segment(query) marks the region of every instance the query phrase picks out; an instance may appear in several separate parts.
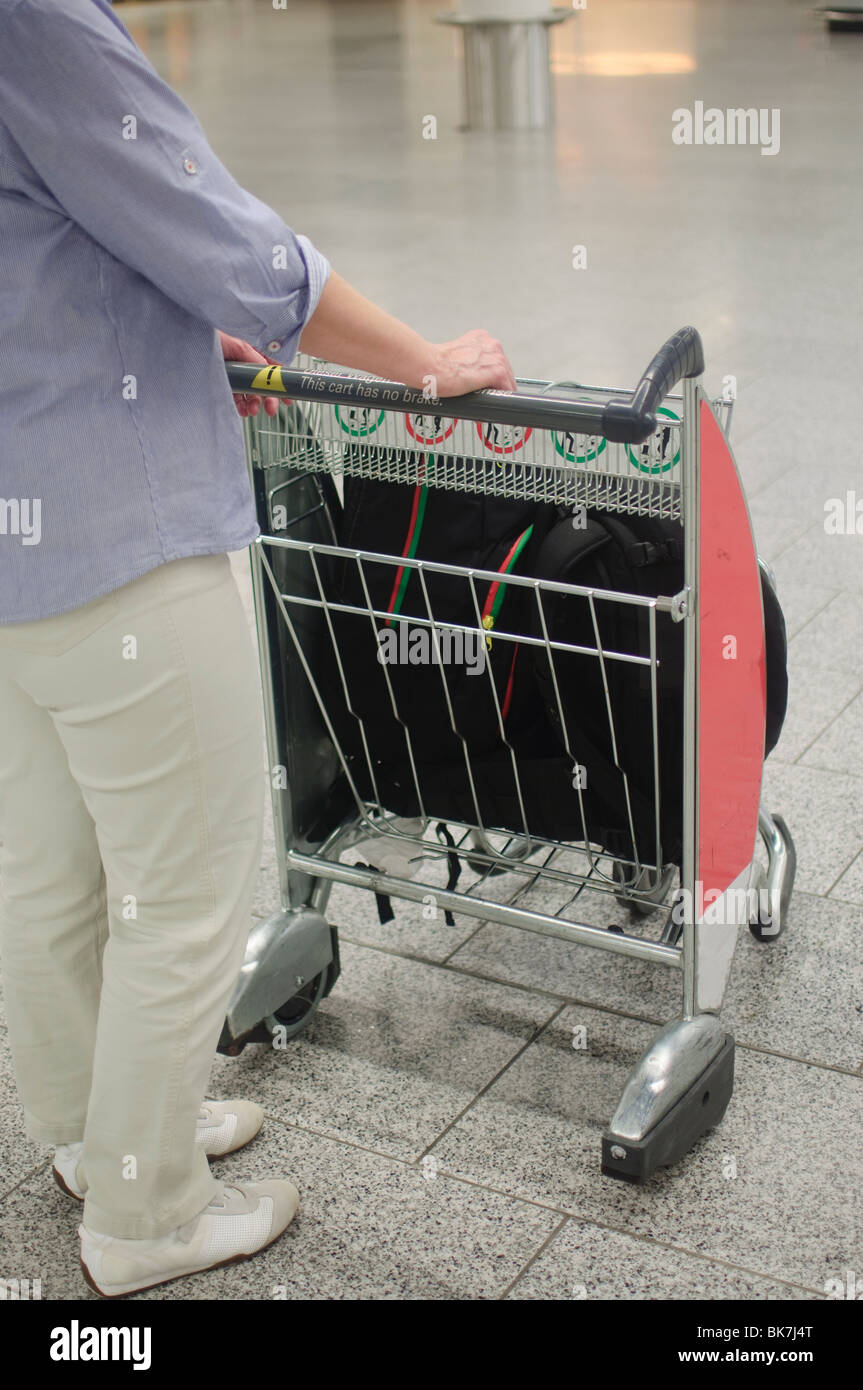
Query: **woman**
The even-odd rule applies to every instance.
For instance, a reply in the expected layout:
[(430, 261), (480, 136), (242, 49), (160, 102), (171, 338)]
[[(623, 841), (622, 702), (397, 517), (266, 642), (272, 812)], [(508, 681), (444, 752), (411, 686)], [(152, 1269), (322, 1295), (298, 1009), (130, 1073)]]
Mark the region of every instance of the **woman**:
[[(281, 1234), (297, 1210), (297, 1189), (284, 1178), (224, 1187), (211, 1173), (206, 1157), (238, 1149), (258, 1131), (264, 1112), (248, 1101), (202, 1104), (215, 1046), (245, 945), (260, 854), (264, 775), (256, 657), (226, 555), (258, 535), (242, 442), (222, 363), (224, 356), (289, 363), (299, 349), (445, 396), (483, 387), (515, 388), (501, 345), (482, 330), (434, 345), (353, 291), (313, 246), (230, 178), (189, 110), (156, 75), (105, 0), (0, 0), (0, 469), (0, 810), (3, 961), (11, 1051), (29, 1136), (55, 1148), (54, 1175), (71, 1198), (85, 1201), (79, 1234), (84, 1275), (98, 1292), (114, 1297), (255, 1253)], [(240, 414), (260, 409), (258, 397), (239, 399)]]

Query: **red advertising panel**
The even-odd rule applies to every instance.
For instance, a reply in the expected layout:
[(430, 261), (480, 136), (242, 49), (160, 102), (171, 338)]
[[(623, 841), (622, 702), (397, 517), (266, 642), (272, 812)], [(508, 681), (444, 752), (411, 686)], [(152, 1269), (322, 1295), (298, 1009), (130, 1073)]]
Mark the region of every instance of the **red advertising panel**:
[(699, 838), (696, 877), (708, 902), (733, 883), (752, 861), (757, 830), (764, 743), (766, 695), (765, 657), (760, 576), (747, 509), (732, 453), (707, 401), (700, 401), (700, 561), (699, 584), (700, 630), (698, 760), (699, 764)]

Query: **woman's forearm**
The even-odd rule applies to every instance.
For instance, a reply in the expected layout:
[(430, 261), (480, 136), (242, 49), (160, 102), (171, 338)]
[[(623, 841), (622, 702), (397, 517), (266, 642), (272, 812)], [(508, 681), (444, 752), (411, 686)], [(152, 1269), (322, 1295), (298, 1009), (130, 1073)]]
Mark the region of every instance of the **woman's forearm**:
[(487, 387), (514, 391), (516, 385), (512, 369), (499, 342), (483, 329), (471, 331), (447, 343), (433, 344), (359, 293), (335, 272), (331, 272), (315, 310), (301, 334), (300, 347), (306, 353), (403, 383), (432, 397), (454, 396)]
[(435, 377), (438, 364), (438, 349), (409, 327), (367, 299), (333, 271), (327, 280), (317, 306), (301, 335), (300, 346), (303, 351), (345, 366), (365, 370), (380, 376), (401, 381), (416, 389), (423, 389), (428, 377)]

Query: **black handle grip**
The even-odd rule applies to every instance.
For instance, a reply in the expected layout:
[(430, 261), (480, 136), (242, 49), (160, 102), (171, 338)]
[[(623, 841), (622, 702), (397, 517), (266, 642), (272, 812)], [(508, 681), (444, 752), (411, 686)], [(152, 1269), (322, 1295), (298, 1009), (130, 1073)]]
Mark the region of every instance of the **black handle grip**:
[(693, 327), (684, 327), (672, 336), (655, 355), (628, 401), (566, 401), (549, 396), (493, 391), (477, 391), (432, 402), (419, 391), (400, 384), (376, 379), (348, 378), (330, 373), (232, 362), (225, 363), (233, 391), (295, 397), (300, 400), (375, 407), (391, 411), (434, 411), (446, 416), (502, 424), (601, 435), (613, 442), (642, 443), (656, 428), (656, 411), (662, 400), (682, 378), (699, 375), (704, 371), (703, 350), (699, 333)]
[(603, 417), (602, 432), (608, 440), (613, 442), (642, 443), (656, 428), (656, 412), (661, 402), (681, 379), (701, 375), (704, 370), (703, 345), (698, 331), (689, 325), (680, 329), (665, 342), (648, 365), (628, 402), (614, 401), (607, 403)]

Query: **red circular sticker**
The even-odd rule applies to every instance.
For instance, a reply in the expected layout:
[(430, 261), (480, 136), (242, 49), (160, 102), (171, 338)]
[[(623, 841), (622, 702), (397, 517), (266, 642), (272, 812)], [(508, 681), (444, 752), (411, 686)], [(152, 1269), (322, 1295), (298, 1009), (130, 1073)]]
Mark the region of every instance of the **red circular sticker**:
[(446, 417), (439, 415), (420, 413), (412, 414), (408, 413), (405, 417), (408, 432), (414, 440), (425, 446), (438, 445), (452, 434), (456, 423), (456, 419), (449, 419), (449, 423), (445, 426)]
[(531, 427), (504, 425), (476, 421), (476, 428), (484, 447), (499, 456), (510, 455), (521, 449), (533, 431)]

